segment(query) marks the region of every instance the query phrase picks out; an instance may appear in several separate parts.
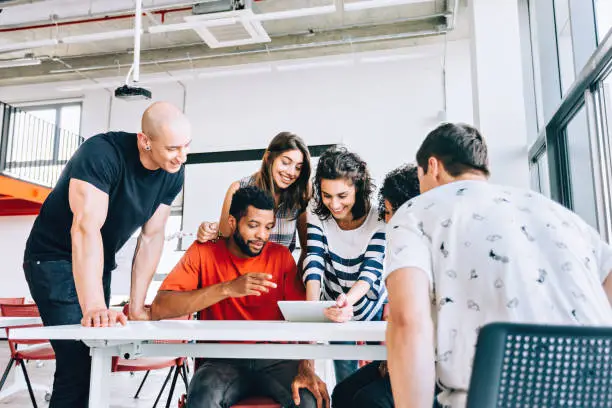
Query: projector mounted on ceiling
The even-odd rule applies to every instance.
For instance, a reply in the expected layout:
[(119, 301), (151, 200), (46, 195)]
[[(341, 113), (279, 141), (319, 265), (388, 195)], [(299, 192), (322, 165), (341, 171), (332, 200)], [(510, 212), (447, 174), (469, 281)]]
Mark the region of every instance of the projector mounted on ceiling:
[[(151, 99), (152, 94), (149, 90), (136, 86), (139, 80), (140, 45), (141, 26), (142, 24), (142, 0), (136, 0), (135, 24), (134, 31), (135, 31), (134, 44), (134, 62), (127, 75), (125, 84), (115, 90), (115, 97), (129, 101), (134, 100)], [(130, 76), (132, 72), (133, 86), (129, 83)]]
[(151, 91), (144, 88), (139, 87), (135, 87), (124, 85), (114, 90), (116, 91), (114, 94), (116, 98), (127, 100), (142, 100), (151, 99), (152, 95)]

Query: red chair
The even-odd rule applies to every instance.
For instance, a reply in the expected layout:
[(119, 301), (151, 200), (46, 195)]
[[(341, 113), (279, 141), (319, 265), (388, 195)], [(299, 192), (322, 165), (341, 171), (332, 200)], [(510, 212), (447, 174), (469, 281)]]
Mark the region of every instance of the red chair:
[[(0, 381), (0, 391), (4, 385), (13, 364), (21, 366), (33, 406), (37, 408), (37, 406), (33, 391), (26, 368), (25, 362), (29, 360), (55, 360), (55, 354), (48, 340), (17, 340), (9, 339), (8, 342), (11, 353), (11, 358)], [(11, 317), (39, 317), (40, 315), (36, 304), (0, 304), (0, 312), (2, 316)], [(6, 328), (7, 337), (8, 339), (10, 330), (17, 328), (32, 327), (41, 327), (42, 323), (41, 324), (28, 325), (9, 327)], [(47, 343), (47, 345), (29, 349), (25, 349), (19, 350), (18, 345), (42, 345)]]
[[(0, 298), (0, 305), (4, 304), (7, 305), (16, 305), (14, 304), (20, 305), (24, 304), (26, 298), (22, 297), (9, 297), (7, 298)], [(0, 316), (2, 316), (1, 310), (0, 312)]]
[[(172, 381), (166, 406), (169, 408), (179, 373), (187, 389), (189, 383), (187, 375), (186, 364), (186, 359), (183, 357), (171, 359), (160, 357), (147, 357), (129, 360), (124, 359), (116, 356), (112, 360), (112, 372), (129, 372), (146, 371), (145, 375), (134, 397), (136, 400), (151, 370), (170, 368), (153, 406), (155, 408), (160, 400), (169, 380), (172, 376)], [(123, 313), (127, 316), (129, 313), (129, 303), (123, 306)], [(184, 343), (184, 341), (155, 341), (155, 343)], [(174, 320), (188, 320), (192, 317), (187, 315)]]

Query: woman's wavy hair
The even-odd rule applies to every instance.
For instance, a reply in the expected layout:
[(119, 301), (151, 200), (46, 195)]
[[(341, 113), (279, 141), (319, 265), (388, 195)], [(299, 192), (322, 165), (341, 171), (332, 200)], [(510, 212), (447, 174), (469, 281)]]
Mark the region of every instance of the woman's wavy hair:
[[(298, 210), (298, 215), (303, 213), (307, 208), (310, 198), (310, 193), (309, 182), (311, 175), (311, 158), (307, 146), (299, 136), (289, 132), (281, 132), (274, 137), (267, 148), (263, 158), (260, 170), (256, 174), (254, 184), (274, 197), (277, 190), (280, 194), (280, 198), (279, 203), (283, 204), (285, 209), (294, 210)], [(284, 152), (298, 149), (303, 155), (303, 161), (299, 177), (295, 182), (285, 189), (278, 189), (275, 184), (272, 174), (272, 167), (275, 160)]]
[(339, 146), (334, 146), (325, 151), (320, 157), (318, 163), (313, 184), (313, 192), (314, 206), (313, 213), (317, 215), (322, 219), (327, 219), (331, 216), (331, 212), (323, 203), (321, 192), (321, 180), (326, 179), (330, 180), (345, 179), (352, 183), (355, 187), (356, 193), (355, 203), (351, 210), (354, 219), (359, 219), (368, 213), (371, 207), (370, 199), (375, 187), (366, 164), (357, 154), (348, 151), (345, 147)]

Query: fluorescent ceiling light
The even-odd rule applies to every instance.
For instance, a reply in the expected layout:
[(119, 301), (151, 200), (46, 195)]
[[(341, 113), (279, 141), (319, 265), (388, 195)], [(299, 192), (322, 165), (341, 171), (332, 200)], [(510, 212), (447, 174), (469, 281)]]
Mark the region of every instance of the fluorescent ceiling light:
[(365, 1), (360, 1), (348, 3), (344, 3), (344, 11), (352, 11), (370, 9), (376, 8), (396, 6), (410, 4), (425, 3), (430, 1), (420, 0), (369, 0)]
[(20, 58), (22, 59), (6, 60), (0, 60), (0, 68), (6, 68), (26, 66), (31, 66), (38, 65), (42, 64), (40, 59), (30, 58)]
[(13, 51), (25, 49), (42, 47), (47, 46), (53, 46), (58, 44), (58, 39), (46, 39), (44, 40), (40, 40), (18, 43), (0, 44), (0, 52)]
[(330, 5), (328, 6), (324, 6), (304, 8), (299, 9), (265, 13), (260, 14), (256, 14), (252, 17), (254, 20), (263, 21), (277, 20), (301, 17), (313, 16), (318, 15), (335, 13), (336, 9), (335, 5)]
[(369, 56), (360, 58), (359, 61), (363, 63), (369, 63), (388, 62), (406, 60), (427, 58), (429, 57), (433, 57), (436, 55), (424, 53), (415, 53), (413, 54), (405, 54), (387, 55)]
[(254, 67), (250, 68), (238, 69), (229, 68), (227, 69), (204, 72), (198, 73), (198, 78), (206, 78), (221, 77), (236, 76), (245, 75), (266, 73), (270, 73), (273, 69), (269, 66), (265, 66), (263, 67)]
[(219, 18), (221, 19), (209, 20), (204, 20), (190, 21), (182, 23), (160, 25), (148, 27), (148, 32), (153, 34), (160, 33), (178, 31), (193, 29), (205, 26), (210, 27), (226, 25), (232, 25), (236, 23), (236, 18)]
[(115, 39), (121, 38), (134, 37), (134, 29), (125, 29), (127, 30), (122, 30), (103, 32), (88, 34), (73, 36), (68, 36), (60, 39), (61, 43), (70, 44), (86, 43), (95, 41)]
[(316, 61), (306, 62), (287, 64), (277, 65), (276, 69), (281, 72), (292, 71), (306, 70), (315, 68), (332, 67), (343, 67), (350, 66), (354, 64), (353, 60), (347, 60), (321, 61)]

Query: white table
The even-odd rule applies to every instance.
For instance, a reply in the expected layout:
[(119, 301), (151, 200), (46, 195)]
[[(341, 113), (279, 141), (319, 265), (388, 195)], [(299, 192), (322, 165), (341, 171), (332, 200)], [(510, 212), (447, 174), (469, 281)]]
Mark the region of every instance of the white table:
[[(278, 321), (192, 321), (168, 320), (153, 322), (128, 322), (128, 325), (109, 328), (87, 328), (77, 325), (18, 329), (10, 332), (11, 338), (27, 339), (46, 338), (57, 340), (81, 340), (91, 348), (92, 361), (89, 404), (89, 408), (105, 408), (109, 406), (109, 390), (112, 356), (122, 356), (126, 358), (136, 358), (144, 356), (153, 356), (282, 359), (338, 359), (386, 360), (386, 347), (381, 345), (333, 345), (328, 342), (353, 341), (383, 342), (385, 335), (386, 322), (350, 322), (342, 324), (326, 323), (301, 323)], [(318, 344), (286, 344), (272, 343), (264, 344), (192, 343), (166, 344), (152, 343), (153, 340), (171, 340), (227, 342), (314, 342)]]
[[(15, 393), (27, 390), (27, 386), (21, 370), (16, 364), (13, 368), (14, 371), (12, 384), (4, 387), (0, 393), (0, 400)], [(41, 317), (22, 317), (0, 316), (0, 328), (9, 328), (19, 326), (42, 324)], [(48, 401), (51, 395), (49, 386), (31, 383), (32, 389), (35, 390), (41, 390), (45, 392), (45, 399)]]
[(41, 317), (18, 317), (0, 316), (0, 328), (20, 326), (38, 324), (42, 324)]

